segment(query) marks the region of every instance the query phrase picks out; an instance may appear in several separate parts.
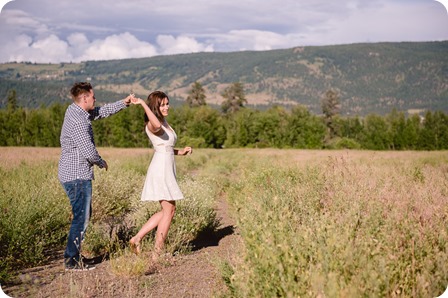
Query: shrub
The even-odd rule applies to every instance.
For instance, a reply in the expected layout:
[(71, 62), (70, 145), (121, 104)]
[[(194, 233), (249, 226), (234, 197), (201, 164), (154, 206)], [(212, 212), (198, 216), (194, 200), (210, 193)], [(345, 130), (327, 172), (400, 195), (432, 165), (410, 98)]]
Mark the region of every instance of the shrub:
[(328, 143), (326, 147), (329, 149), (361, 149), (361, 145), (356, 141), (352, 139), (343, 137), (344, 138), (335, 138)]

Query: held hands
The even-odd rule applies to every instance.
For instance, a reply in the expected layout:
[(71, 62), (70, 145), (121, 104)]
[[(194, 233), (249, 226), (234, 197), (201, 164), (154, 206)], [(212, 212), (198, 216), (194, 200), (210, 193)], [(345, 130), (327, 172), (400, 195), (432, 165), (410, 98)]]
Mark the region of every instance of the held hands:
[(134, 94), (129, 95), (131, 96), (130, 102), (133, 104), (137, 105), (139, 104), (141, 105), (144, 101), (141, 99), (134, 96)]
[(131, 103), (136, 105), (138, 104), (142, 104), (142, 102), (145, 102), (141, 99), (134, 96), (136, 95), (134, 93), (130, 93), (124, 100), (123, 98), (123, 102), (127, 105), (131, 104)]
[(133, 93), (129, 95), (124, 99), (123, 98), (123, 102), (128, 106), (132, 101), (132, 97), (133, 99), (134, 95)]

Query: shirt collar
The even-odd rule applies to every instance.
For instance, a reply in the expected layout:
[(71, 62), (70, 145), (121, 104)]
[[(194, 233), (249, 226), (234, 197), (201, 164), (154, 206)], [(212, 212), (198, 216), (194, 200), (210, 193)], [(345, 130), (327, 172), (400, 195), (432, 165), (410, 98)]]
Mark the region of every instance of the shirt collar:
[(80, 113), (84, 116), (85, 116), (86, 119), (88, 119), (90, 115), (89, 112), (85, 111), (85, 110), (75, 103), (72, 103), (73, 108), (76, 112)]

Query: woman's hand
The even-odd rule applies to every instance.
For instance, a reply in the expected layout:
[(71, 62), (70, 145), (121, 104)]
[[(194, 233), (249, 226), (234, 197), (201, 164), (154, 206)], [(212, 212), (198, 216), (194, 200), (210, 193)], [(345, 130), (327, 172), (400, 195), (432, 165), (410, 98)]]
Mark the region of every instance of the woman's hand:
[(179, 155), (185, 155), (192, 154), (192, 147), (185, 147), (184, 149), (180, 150), (179, 151)]
[(132, 95), (131, 98), (131, 103), (136, 105), (140, 104), (141, 106), (142, 102), (144, 102), (143, 100)]

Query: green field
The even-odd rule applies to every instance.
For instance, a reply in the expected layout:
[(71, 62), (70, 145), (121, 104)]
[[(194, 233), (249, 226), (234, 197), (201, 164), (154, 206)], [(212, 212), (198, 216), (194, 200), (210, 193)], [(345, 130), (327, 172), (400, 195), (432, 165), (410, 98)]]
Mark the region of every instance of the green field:
[[(448, 151), (420, 152), (403, 151), (399, 152), (248, 149), (220, 150), (202, 149), (190, 156), (177, 159), (179, 183), (187, 199), (179, 204), (166, 249), (171, 252), (186, 253), (190, 241), (205, 230), (213, 230), (217, 224), (213, 206), (219, 196), (227, 201), (242, 238), (242, 246), (235, 263), (222, 265), (221, 272), (228, 285), (230, 295), (236, 297), (438, 297), (448, 286)], [(58, 148), (22, 148), (2, 147), (0, 151), (0, 280), (1, 285), (13, 278), (16, 270), (44, 263), (49, 250), (63, 249), (69, 224), (70, 209), (57, 177)], [(111, 254), (111, 262), (118, 263), (122, 254), (126, 253), (125, 243), (156, 206), (149, 206), (138, 201), (152, 150), (100, 148), (110, 167), (108, 172), (96, 170), (94, 186), (93, 216), (84, 247), (91, 254)], [(116, 266), (117, 274), (135, 275), (143, 274), (135, 264), (132, 269)], [(151, 246), (151, 236), (145, 244)]]

